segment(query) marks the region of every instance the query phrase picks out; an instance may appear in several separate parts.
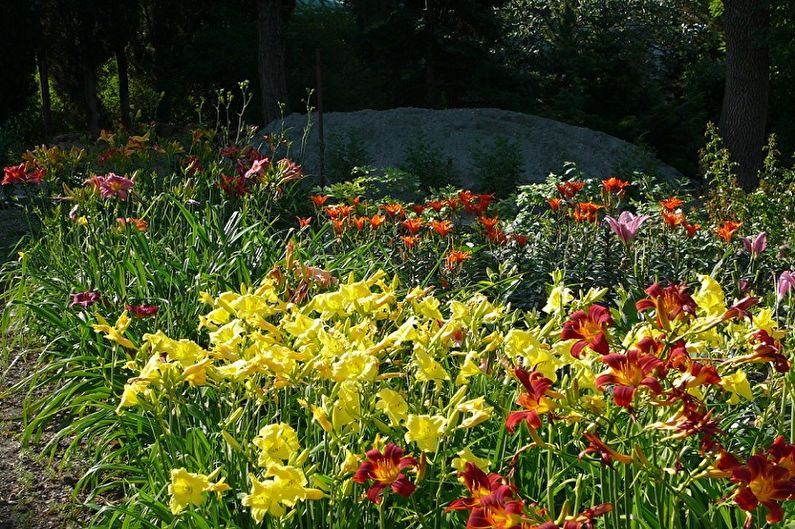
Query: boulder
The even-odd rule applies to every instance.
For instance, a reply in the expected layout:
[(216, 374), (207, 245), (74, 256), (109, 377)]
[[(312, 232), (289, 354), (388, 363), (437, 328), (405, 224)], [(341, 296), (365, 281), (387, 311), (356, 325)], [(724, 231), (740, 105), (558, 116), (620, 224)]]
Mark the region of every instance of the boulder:
[[(562, 173), (564, 162), (574, 162), (587, 176), (607, 178), (619, 171), (623, 174), (633, 170), (655, 173), (665, 179), (682, 177), (677, 170), (657, 160), (644, 149), (604, 133), (528, 114), (489, 108), (471, 108), (439, 110), (416, 108), (397, 108), (380, 111), (333, 112), (324, 114), (324, 134), (326, 142), (326, 159), (340, 139), (352, 138), (366, 157), (367, 164), (378, 168), (403, 166), (407, 146), (414, 144), (419, 134), (441, 152), (462, 186), (469, 187), (474, 184), (472, 175), (473, 151), (493, 145), (497, 138), (503, 137), (516, 146), (522, 158), (521, 183), (542, 182), (551, 172)], [(282, 121), (273, 122), (265, 128), (265, 132), (277, 131), (283, 126), (294, 143), (291, 156), (299, 160), (308, 174), (317, 175), (319, 166), (317, 114), (311, 116), (312, 124), (302, 153), (301, 138), (307, 125), (307, 115), (291, 114)]]

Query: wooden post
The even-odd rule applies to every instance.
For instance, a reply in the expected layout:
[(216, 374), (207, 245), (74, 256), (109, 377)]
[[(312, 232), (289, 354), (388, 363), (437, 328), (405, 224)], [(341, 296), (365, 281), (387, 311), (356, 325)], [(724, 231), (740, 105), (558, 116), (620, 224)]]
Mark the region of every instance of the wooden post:
[(44, 49), (39, 49), (37, 56), (37, 63), (39, 76), (42, 111), (42, 118), (45, 143), (49, 141), (52, 133), (51, 98), (49, 88), (48, 66)]

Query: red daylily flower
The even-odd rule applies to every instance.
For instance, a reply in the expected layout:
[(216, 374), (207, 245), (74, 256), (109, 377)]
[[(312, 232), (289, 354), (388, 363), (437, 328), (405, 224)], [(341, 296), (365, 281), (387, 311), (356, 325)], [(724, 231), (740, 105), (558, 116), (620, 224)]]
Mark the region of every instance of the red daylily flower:
[(413, 249), (415, 246), (418, 240), (419, 240), (417, 236), (401, 236), (400, 238), (408, 249)]
[(527, 235), (521, 234), (512, 234), (511, 238), (516, 242), (519, 247), (524, 247), (527, 243), (529, 239)]
[(523, 411), (511, 412), (506, 420), (506, 428), (512, 433), (521, 422), (526, 422), (530, 428), (537, 429), (541, 427), (540, 416), (551, 412), (554, 408), (554, 404), (549, 398), (560, 396), (555, 392), (550, 391), (553, 382), (537, 371), (529, 373), (520, 367), (516, 367), (513, 372), (527, 391), (517, 398), (517, 404), (523, 407)]
[(558, 191), (562, 197), (568, 200), (573, 198), (578, 192), (584, 188), (586, 182), (576, 181), (571, 181), (556, 185)]
[(148, 228), (148, 224), (145, 220), (137, 218), (126, 217), (126, 218), (118, 217), (116, 221), (119, 227), (119, 228), (123, 229), (130, 225), (140, 232), (146, 232)]
[(606, 329), (614, 323), (608, 308), (598, 304), (594, 304), (589, 307), (588, 313), (582, 310), (575, 311), (564, 324), (561, 333), (561, 340), (577, 339), (571, 350), (572, 357), (579, 358), (582, 350), (586, 345), (592, 350), (602, 355), (609, 354), (609, 346), (606, 336)]
[(492, 242), (502, 245), (506, 244), (508, 241), (507, 234), (506, 236), (505, 232), (498, 228), (494, 228), (486, 231), (486, 234), (489, 240)]
[(527, 526), (529, 521), (524, 514), (524, 503), (519, 499), (513, 498), (513, 491), (505, 485), (486, 497), (481, 498), (479, 506), (472, 509), (467, 524), (467, 529), (521, 529)]
[(575, 209), (573, 213), (573, 217), (576, 222), (598, 222), (598, 211), (603, 208), (603, 206), (592, 202), (584, 202), (576, 205)]
[[(612, 511), (612, 504), (608, 503), (604, 503), (602, 504), (596, 505), (583, 511), (577, 515), (566, 519), (564, 522), (562, 529), (594, 529), (594, 519)], [(545, 528), (543, 526), (538, 529), (552, 529), (551, 527)]]
[(789, 470), (785, 467), (770, 461), (762, 453), (750, 457), (747, 464), (735, 467), (732, 471), (732, 481), (737, 482), (740, 486), (734, 496), (734, 500), (741, 509), (752, 513), (761, 503), (768, 511), (766, 518), (768, 523), (773, 524), (782, 520), (784, 514), (780, 502), (786, 500), (795, 499), (795, 480), (791, 479)]
[(675, 431), (671, 439), (681, 439), (698, 434), (702, 434), (701, 449), (702, 454), (715, 448), (716, 444), (714, 437), (725, 432), (719, 429), (718, 422), (712, 418), (712, 410), (706, 411), (703, 403), (686, 392), (682, 389), (672, 390), (673, 399), (681, 401), (681, 407), (671, 419), (657, 426), (663, 429)]
[(426, 206), (430, 208), (437, 213), (440, 212), (444, 204), (441, 200), (431, 200), (426, 202)]
[(425, 208), (425, 206), (421, 204), (414, 204), (410, 206), (413, 212), (418, 215), (422, 214)]
[(329, 218), (334, 219), (338, 219), (347, 218), (352, 213), (353, 207), (349, 205), (345, 204), (338, 204), (330, 206), (324, 208), (324, 212)]
[(614, 400), (616, 405), (628, 408), (632, 408), (632, 399), (637, 389), (644, 386), (650, 389), (653, 393), (658, 394), (662, 392), (662, 387), (658, 379), (654, 377), (655, 372), (664, 371), (664, 363), (655, 356), (643, 353), (637, 349), (632, 348), (624, 354), (615, 353), (602, 356), (601, 361), (608, 365), (610, 369), (596, 378), (596, 387), (601, 390), (608, 385), (614, 385)]
[(354, 216), (353, 219), (354, 224), (360, 233), (364, 228), (364, 227), (370, 223), (370, 218), (365, 216)]
[(126, 304), (125, 307), (126, 310), (135, 317), (141, 319), (153, 316), (158, 312), (160, 306), (154, 305), (136, 305)]
[(374, 482), (367, 491), (367, 498), (374, 503), (380, 503), (382, 493), (386, 488), (390, 488), (396, 493), (405, 498), (411, 495), (417, 487), (409, 481), (403, 471), (409, 469), (417, 467), (417, 461), (412, 457), (404, 456), (404, 449), (389, 442), (382, 452), (374, 448), (366, 453), (367, 460), (362, 463), (352, 479), (355, 483), (364, 484), (370, 481)]
[(690, 238), (694, 237), (696, 233), (700, 230), (701, 226), (700, 224), (692, 224), (686, 223), (682, 225), (686, 232), (688, 237)]
[(495, 228), (499, 222), (499, 218), (495, 217), (484, 217), (482, 216), (478, 218), (479, 221), (486, 229), (488, 231), (495, 229)]
[(670, 322), (682, 320), (695, 315), (696, 304), (691, 295), (687, 293), (685, 284), (671, 285), (662, 289), (658, 283), (654, 283), (644, 291), (650, 297), (636, 302), (636, 308), (639, 313), (651, 309), (655, 310), (657, 324), (659, 328), (670, 331)]
[(497, 491), (502, 487), (507, 487), (512, 490), (503, 477), (496, 473), (491, 473), (487, 474), (471, 462), (467, 462), (464, 471), (458, 474), (460, 480), (463, 480), (465, 486), (470, 493), (470, 497), (456, 499), (444, 509), (447, 512), (458, 510), (469, 510), (480, 506), (482, 498), (486, 497)]

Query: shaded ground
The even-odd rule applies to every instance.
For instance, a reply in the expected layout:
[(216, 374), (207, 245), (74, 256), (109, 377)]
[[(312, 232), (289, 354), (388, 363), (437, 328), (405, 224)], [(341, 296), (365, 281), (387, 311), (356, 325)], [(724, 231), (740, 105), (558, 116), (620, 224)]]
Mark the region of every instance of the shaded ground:
[[(0, 529), (35, 529), (66, 528), (79, 526), (75, 509), (70, 502), (75, 478), (37, 455), (36, 447), (21, 448), (19, 438), (22, 427), (22, 411), (26, 391), (9, 391), (27, 376), (35, 366), (35, 353), (21, 353), (16, 350), (6, 351), (4, 344), (0, 344)], [(17, 242), (28, 231), (21, 209), (12, 207), (0, 207), (0, 264), (16, 257), (12, 252)], [(0, 342), (9, 338), (0, 334)]]
[(22, 427), (21, 419), (24, 391), (9, 393), (9, 389), (24, 378), (34, 361), (27, 355), (16, 352), (9, 358), (10, 367), (4, 367), (0, 379), (0, 529), (34, 529), (78, 527), (75, 508), (70, 505), (71, 493), (76, 478), (60, 470), (41, 458), (37, 458), (35, 449), (21, 449), (18, 438)]
[(23, 235), (27, 233), (27, 227), (22, 213), (20, 209), (15, 207), (4, 207), (0, 206), (0, 263), (7, 261), (10, 257), (10, 253), (17, 242)]

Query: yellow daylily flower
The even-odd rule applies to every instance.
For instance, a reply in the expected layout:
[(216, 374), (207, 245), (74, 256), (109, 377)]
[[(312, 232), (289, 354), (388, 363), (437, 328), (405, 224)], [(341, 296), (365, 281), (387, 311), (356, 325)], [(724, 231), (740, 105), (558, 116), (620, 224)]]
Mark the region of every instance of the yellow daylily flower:
[(168, 491), (171, 496), (169, 505), (172, 514), (179, 514), (188, 505), (200, 506), (203, 502), (203, 492), (215, 492), (219, 494), (231, 488), (223, 482), (223, 477), (218, 483), (210, 483), (211, 476), (217, 475), (220, 469), (218, 469), (209, 476), (202, 474), (189, 472), (184, 468), (171, 469), (170, 475), (171, 477), (171, 482), (168, 487)]
[(468, 446), (456, 453), (457, 457), (453, 458), (452, 463), (453, 468), (459, 472), (463, 472), (467, 463), (469, 462), (474, 464), (479, 468), (485, 472), (489, 467), (491, 463), (488, 459), (476, 457)]
[(391, 426), (398, 426), (403, 421), (407, 420), (408, 405), (402, 395), (398, 392), (388, 388), (382, 388), (376, 395), (379, 399), (376, 403), (376, 409), (381, 410), (389, 417)]
[(264, 426), (259, 431), (258, 436), (254, 438), (252, 442), (260, 451), (258, 461), (259, 466), (266, 467), (275, 462), (286, 461), (295, 453), (300, 450), (300, 445), (297, 434), (293, 428), (287, 424), (283, 423), (277, 423)]
[(446, 427), (446, 420), (443, 416), (417, 415), (408, 415), (405, 425), (407, 429), (405, 436), (406, 443), (414, 441), (421, 450), (427, 452), (435, 452), (438, 448), (441, 436), (444, 434)]
[(748, 380), (745, 372), (741, 370), (737, 370), (736, 372), (730, 375), (725, 375), (721, 377), (720, 385), (723, 389), (731, 394), (728, 403), (733, 405), (740, 403), (740, 396), (749, 401), (753, 399), (753, 395), (750, 384)]
[(492, 415), (493, 411), (493, 407), (487, 405), (485, 401), (485, 397), (481, 396), (461, 403), (455, 408), (458, 412), (472, 414), (463, 419), (461, 423), (458, 427), (464, 429), (473, 427), (489, 419)]

